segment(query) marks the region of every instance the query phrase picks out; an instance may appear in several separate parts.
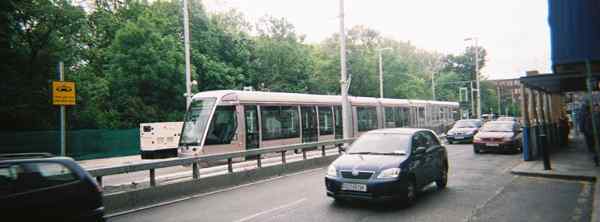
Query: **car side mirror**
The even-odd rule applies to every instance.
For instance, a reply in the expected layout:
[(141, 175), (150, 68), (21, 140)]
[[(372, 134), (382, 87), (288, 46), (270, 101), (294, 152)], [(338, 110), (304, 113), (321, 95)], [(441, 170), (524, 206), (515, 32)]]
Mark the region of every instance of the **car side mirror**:
[(426, 148), (427, 147), (417, 147), (415, 150), (415, 154), (421, 154), (425, 152)]
[(347, 151), (347, 147), (343, 146), (339, 146), (339, 152), (344, 153)]

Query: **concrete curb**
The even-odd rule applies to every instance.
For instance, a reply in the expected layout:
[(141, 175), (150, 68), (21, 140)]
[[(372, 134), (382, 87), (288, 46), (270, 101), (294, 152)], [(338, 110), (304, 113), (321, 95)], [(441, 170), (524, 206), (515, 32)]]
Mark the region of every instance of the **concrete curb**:
[(595, 183), (594, 195), (594, 199), (592, 213), (591, 221), (594, 222), (600, 222), (600, 183), (598, 182)]
[(108, 217), (116, 216), (122, 214), (170, 204), (186, 200), (191, 199), (200, 194), (238, 186), (275, 177), (323, 167), (328, 165), (339, 156), (333, 155), (308, 160), (288, 163), (284, 165), (280, 165), (266, 166), (261, 168), (237, 172), (194, 180), (190, 180), (150, 187), (124, 192), (111, 193), (104, 196), (105, 212)]
[(551, 171), (547, 172), (524, 171), (519, 170), (512, 169), (511, 172), (512, 174), (525, 176), (536, 177), (541, 177), (558, 179), (587, 181), (592, 182), (596, 182), (597, 178), (594, 176), (585, 175), (569, 174), (559, 173)]

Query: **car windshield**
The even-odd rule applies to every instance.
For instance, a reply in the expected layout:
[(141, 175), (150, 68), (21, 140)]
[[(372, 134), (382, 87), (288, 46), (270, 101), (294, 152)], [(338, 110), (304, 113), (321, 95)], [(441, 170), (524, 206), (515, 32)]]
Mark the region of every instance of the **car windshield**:
[(512, 132), (514, 128), (514, 124), (512, 123), (486, 123), (480, 130), (480, 131), (487, 132)]
[(371, 154), (378, 155), (376, 154), (393, 155), (405, 155), (410, 147), (411, 135), (392, 133), (370, 133), (361, 136), (352, 144), (347, 154)]
[(481, 124), (476, 121), (458, 121), (454, 126), (454, 128), (476, 128), (480, 126), (480, 125)]
[(214, 106), (216, 99), (214, 98), (206, 98), (204, 99), (199, 99), (195, 100), (190, 104), (190, 108), (186, 114), (182, 132), (180, 142), (181, 145), (200, 145), (207, 127), (210, 115)]

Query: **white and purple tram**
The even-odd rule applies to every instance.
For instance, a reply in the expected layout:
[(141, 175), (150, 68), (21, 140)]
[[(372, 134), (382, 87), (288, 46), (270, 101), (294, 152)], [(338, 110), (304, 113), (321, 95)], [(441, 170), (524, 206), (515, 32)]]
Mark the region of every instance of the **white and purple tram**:
[[(249, 91), (222, 90), (224, 91), (208, 91), (195, 94), (185, 117), (182, 131), (178, 148), (171, 149), (168, 153), (182, 157), (235, 151), (280, 145), (329, 140), (342, 138), (341, 107), (341, 96)], [(355, 137), (366, 131), (380, 128), (407, 127), (429, 128), (438, 132), (444, 131), (454, 123), (459, 105), (455, 102), (449, 102), (395, 99), (383, 99), (364, 97), (349, 97), (352, 109), (352, 136)]]

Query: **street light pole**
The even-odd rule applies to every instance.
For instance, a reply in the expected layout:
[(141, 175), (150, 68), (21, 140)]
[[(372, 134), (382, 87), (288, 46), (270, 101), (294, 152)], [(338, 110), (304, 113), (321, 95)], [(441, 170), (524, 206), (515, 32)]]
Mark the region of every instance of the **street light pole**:
[(183, 7), (184, 33), (185, 67), (185, 75), (186, 95), (185, 93), (186, 99), (186, 111), (189, 106), (191, 102), (191, 70), (190, 59), (189, 26), (189, 19), (188, 4), (188, 0), (183, 0)]
[(382, 48), (378, 49), (379, 59), (379, 82), (380, 94), (380, 98), (384, 98), (383, 83), (383, 66), (382, 55), (382, 51), (386, 50), (390, 50), (392, 49), (388, 47), (386, 48)]
[(339, 8), (340, 12), (340, 53), (341, 79), (340, 81), (342, 105), (342, 113), (343, 135), (343, 139), (348, 139), (352, 137), (350, 117), (350, 113), (351, 109), (348, 98), (348, 83), (347, 79), (346, 58), (346, 39), (345, 35), (344, 14), (344, 0), (340, 0)]
[(480, 118), (481, 118), (481, 100), (480, 87), (479, 68), (479, 56), (478, 43), (478, 39), (476, 38), (474, 38), (475, 46), (475, 73), (476, 77), (477, 97), (477, 117)]

